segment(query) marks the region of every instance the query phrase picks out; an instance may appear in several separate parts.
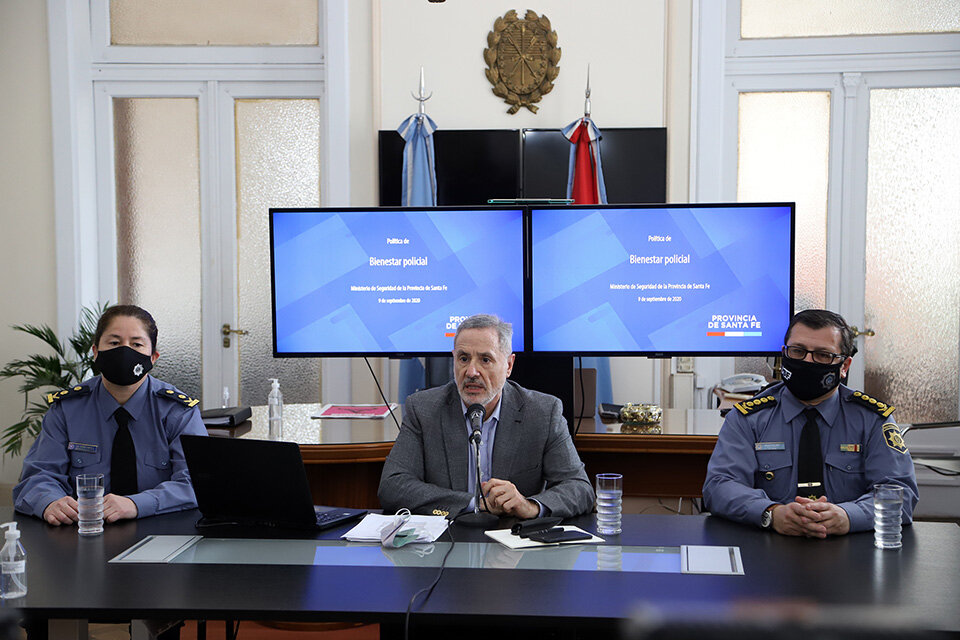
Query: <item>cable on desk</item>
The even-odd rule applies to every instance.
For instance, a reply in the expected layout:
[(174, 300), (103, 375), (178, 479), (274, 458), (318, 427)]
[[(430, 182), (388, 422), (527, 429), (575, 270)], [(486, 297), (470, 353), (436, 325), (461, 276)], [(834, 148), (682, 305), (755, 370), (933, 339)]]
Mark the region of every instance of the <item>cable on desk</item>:
[(392, 418), (398, 430), (401, 428), (396, 416), (390, 407), (390, 403), (385, 396), (378, 379), (372, 368), (372, 367), (367, 357), (364, 357), (364, 360), (376, 385), (381, 398), (384, 404)]
[(461, 513), (454, 517), (451, 521), (448, 530), (450, 534), (451, 542), (450, 546), (444, 555), (438, 572), (432, 583), (428, 586), (416, 592), (409, 600), (405, 614), (404, 629), (404, 639), (409, 640), (409, 631), (410, 619), (415, 601), (420, 595), (425, 593), (421, 606), (425, 605), (441, 578), (448, 558), (456, 542), (453, 533), (453, 527), (457, 519), (465, 514)]

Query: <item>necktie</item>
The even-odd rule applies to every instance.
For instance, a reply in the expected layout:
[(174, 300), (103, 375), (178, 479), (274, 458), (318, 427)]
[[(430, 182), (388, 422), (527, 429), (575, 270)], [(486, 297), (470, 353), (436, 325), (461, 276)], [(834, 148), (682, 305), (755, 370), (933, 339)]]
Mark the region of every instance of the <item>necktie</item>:
[(797, 495), (816, 499), (824, 495), (823, 486), (823, 461), (819, 429), (816, 419), (818, 413), (816, 409), (811, 408), (804, 410), (806, 421), (801, 433), (798, 450), (798, 484)]
[(111, 492), (118, 495), (130, 495), (138, 492), (137, 480), (136, 453), (134, 443), (128, 427), (130, 414), (122, 406), (114, 412), (114, 418), (119, 426), (113, 442), (111, 465)]

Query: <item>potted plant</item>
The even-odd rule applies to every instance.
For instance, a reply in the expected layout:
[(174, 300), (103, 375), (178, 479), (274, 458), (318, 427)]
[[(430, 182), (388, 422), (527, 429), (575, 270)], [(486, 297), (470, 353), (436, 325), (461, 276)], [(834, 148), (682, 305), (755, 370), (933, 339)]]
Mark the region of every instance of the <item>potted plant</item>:
[(45, 398), (31, 401), (31, 392), (45, 390), (54, 391), (81, 383), (94, 370), (92, 349), (96, 324), (108, 304), (98, 304), (93, 307), (83, 307), (78, 326), (68, 340), (70, 352), (48, 325), (14, 325), (12, 329), (37, 337), (53, 350), (53, 354), (35, 354), (8, 362), (0, 371), (0, 379), (22, 377), (23, 381), (18, 390), (24, 395), (24, 410), (20, 421), (4, 429), (0, 441), (4, 453), (14, 455), (20, 454), (25, 439), (29, 437), (35, 438), (39, 435), (43, 416), (49, 406)]

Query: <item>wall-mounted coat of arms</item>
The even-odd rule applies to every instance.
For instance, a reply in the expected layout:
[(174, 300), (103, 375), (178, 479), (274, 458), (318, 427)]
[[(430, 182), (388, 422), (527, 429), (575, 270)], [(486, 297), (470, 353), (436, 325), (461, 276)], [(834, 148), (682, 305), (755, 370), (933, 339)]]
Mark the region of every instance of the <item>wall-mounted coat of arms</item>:
[(558, 39), (556, 31), (551, 30), (551, 23), (545, 15), (540, 16), (530, 9), (521, 20), (514, 9), (500, 17), (496, 18), (493, 28), (487, 36), (488, 48), (484, 49), (484, 59), (488, 66), (486, 76), (493, 86), (493, 93), (511, 105), (507, 112), (515, 115), (523, 106), (535, 114), (538, 110), (537, 102), (553, 89), (553, 82), (559, 74), (558, 62), (561, 56), (561, 50), (557, 45)]

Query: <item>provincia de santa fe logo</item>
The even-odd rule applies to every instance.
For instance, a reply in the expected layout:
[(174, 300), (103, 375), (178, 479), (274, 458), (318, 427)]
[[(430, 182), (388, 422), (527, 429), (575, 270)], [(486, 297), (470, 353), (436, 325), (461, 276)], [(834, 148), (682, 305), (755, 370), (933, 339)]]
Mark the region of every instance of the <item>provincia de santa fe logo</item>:
[(761, 323), (755, 314), (713, 314), (707, 324), (707, 329), (757, 330), (761, 329)]

